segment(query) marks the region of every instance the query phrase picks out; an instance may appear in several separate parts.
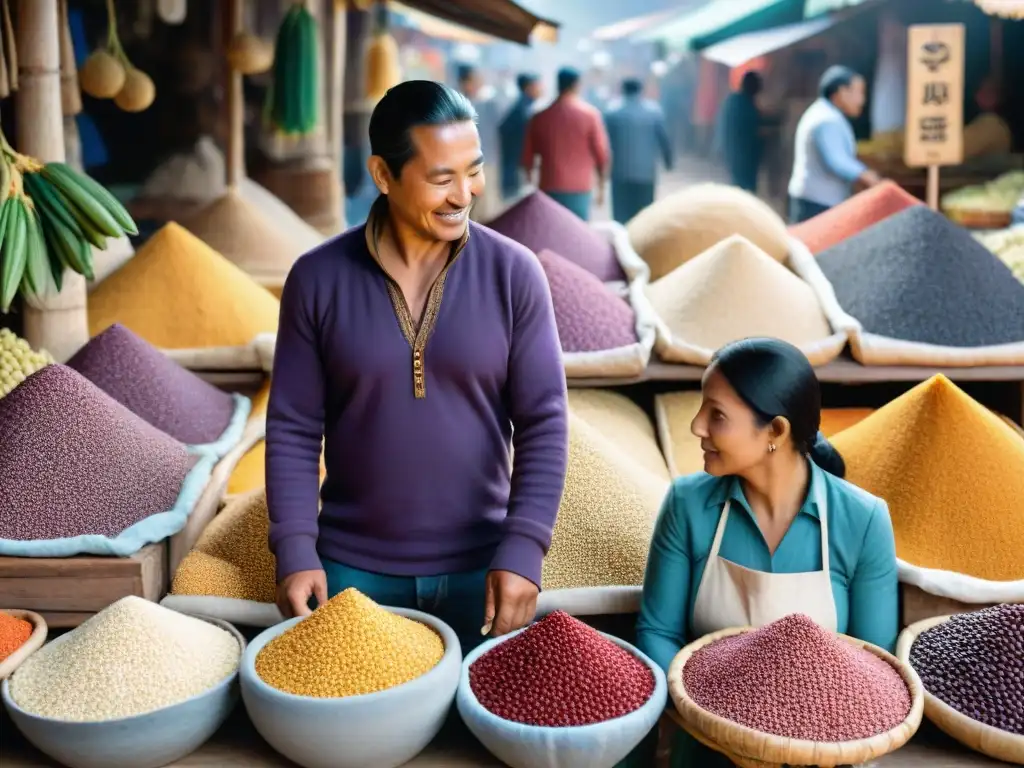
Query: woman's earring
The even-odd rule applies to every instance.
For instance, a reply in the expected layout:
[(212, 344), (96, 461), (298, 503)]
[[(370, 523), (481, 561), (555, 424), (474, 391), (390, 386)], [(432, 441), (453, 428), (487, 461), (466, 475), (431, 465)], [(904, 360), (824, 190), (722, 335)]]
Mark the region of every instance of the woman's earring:
[(776, 450), (776, 445), (773, 443), (769, 443), (768, 449), (769, 453), (774, 453)]

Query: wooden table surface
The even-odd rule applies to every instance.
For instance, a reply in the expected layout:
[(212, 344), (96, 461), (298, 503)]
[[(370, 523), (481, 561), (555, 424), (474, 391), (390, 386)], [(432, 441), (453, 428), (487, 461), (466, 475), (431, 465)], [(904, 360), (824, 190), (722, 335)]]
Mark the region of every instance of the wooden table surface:
[[(294, 764), (276, 753), (258, 736), (240, 704), (232, 717), (218, 733), (198, 751), (173, 765), (180, 768), (293, 768)], [(913, 741), (902, 749), (871, 764), (871, 768), (991, 768), (1008, 764), (992, 760), (966, 750), (925, 723)], [(408, 764), (406, 768), (501, 768), (502, 763), (488, 753), (467, 734), (458, 744), (434, 745)], [(4, 713), (0, 718), (0, 767), (5, 768), (55, 768), (56, 764), (27, 744)]]

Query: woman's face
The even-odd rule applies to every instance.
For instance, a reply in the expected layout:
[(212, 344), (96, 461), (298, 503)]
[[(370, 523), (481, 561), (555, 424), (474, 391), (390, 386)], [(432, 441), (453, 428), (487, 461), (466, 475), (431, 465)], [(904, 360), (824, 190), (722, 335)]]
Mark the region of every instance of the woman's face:
[(700, 439), (704, 460), (704, 470), (713, 476), (742, 475), (767, 459), (772, 436), (772, 425), (760, 426), (753, 411), (747, 406), (713, 364), (705, 373), (702, 383), (703, 402), (700, 409), (691, 424), (691, 432)]

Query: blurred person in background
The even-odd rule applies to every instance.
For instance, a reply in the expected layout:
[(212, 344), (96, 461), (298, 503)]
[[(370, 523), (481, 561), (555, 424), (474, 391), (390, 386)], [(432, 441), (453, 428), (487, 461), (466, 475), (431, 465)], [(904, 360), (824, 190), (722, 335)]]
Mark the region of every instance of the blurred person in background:
[(531, 119), (527, 129), (521, 162), (531, 183), (537, 159), (540, 158), (540, 189), (584, 220), (589, 220), (591, 204), (603, 205), (605, 179), (610, 159), (609, 143), (601, 113), (580, 97), (580, 73), (573, 68), (562, 68), (557, 75), (558, 96), (554, 102)]
[(535, 105), (542, 94), (542, 85), (539, 77), (532, 73), (521, 73), (517, 79), (519, 94), (518, 98), (499, 125), (499, 132), (501, 167), (501, 189), (503, 198), (508, 199), (517, 195), (521, 188), (523, 181), (520, 164), (524, 146), (527, 127), (532, 116)]
[(817, 215), (849, 198), (855, 182), (871, 188), (881, 182), (881, 177), (858, 159), (855, 136), (850, 120), (858, 117), (863, 110), (866, 99), (866, 84), (863, 77), (848, 67), (836, 65), (826, 69), (819, 82), (819, 96), (805, 112), (798, 123), (795, 135), (794, 165), (788, 189), (790, 200), (789, 222), (797, 224)]
[(756, 194), (762, 150), (761, 126), (762, 120), (756, 99), (763, 87), (763, 80), (757, 72), (750, 71), (743, 76), (740, 87), (726, 98), (719, 113), (715, 137), (715, 154), (724, 160), (733, 185)]
[(663, 111), (657, 103), (643, 96), (644, 85), (639, 79), (631, 78), (622, 82), (622, 100), (613, 104), (605, 117), (612, 158), (611, 177), (611, 190), (613, 218), (620, 223), (626, 223), (637, 213), (654, 201), (659, 157), (667, 170), (672, 170), (673, 154)]
[(501, 205), (501, 174), (499, 129), (501, 108), (495, 93), (488, 94), (483, 79), (478, 67), (468, 64), (463, 64), (458, 66), (458, 90), (467, 97), (477, 112), (477, 127), (485, 163), (484, 172), (487, 182), (480, 196), (476, 200), (470, 215), (474, 220), (480, 222), (488, 222), (498, 215)]

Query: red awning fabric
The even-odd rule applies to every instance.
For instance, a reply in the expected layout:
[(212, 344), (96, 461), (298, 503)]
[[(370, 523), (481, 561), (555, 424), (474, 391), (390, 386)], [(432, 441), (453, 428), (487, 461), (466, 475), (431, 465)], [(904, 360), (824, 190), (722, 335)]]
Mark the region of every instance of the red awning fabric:
[(511, 0), (403, 0), (405, 5), (448, 21), (506, 40), (526, 45), (534, 38), (550, 42), (557, 40), (558, 23), (534, 15)]

